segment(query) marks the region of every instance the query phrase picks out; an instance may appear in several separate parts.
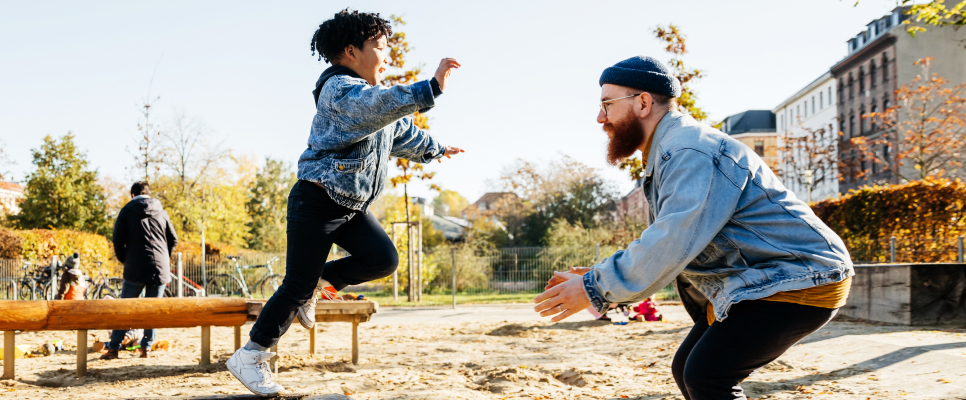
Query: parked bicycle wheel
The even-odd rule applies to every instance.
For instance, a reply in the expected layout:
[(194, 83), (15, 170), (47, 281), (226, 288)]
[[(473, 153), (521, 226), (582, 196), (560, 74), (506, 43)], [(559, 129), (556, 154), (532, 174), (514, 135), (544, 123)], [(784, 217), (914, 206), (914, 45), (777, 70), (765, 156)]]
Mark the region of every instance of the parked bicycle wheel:
[(36, 282), (29, 278), (20, 282), (19, 293), (19, 300), (41, 300), (41, 294), (39, 290), (36, 286)]
[(117, 295), (111, 295), (118, 299), (122, 291), (123, 283), (123, 279), (118, 277), (112, 277), (107, 279), (107, 286)]
[(225, 274), (219, 274), (211, 277), (208, 282), (207, 287), (207, 293), (209, 297), (250, 297), (245, 292), (241, 283), (236, 277)]
[(88, 294), (88, 299), (103, 299), (108, 295), (116, 299), (120, 298), (120, 294), (106, 284), (100, 284), (93, 288)]
[(262, 298), (266, 299), (272, 296), (282, 283), (283, 279), (281, 275), (273, 274), (265, 277), (256, 285), (252, 294), (256, 298)]
[(14, 278), (6, 278), (1, 280), (0, 281), (0, 299), (5, 300), (17, 300), (19, 293), (17, 282)]

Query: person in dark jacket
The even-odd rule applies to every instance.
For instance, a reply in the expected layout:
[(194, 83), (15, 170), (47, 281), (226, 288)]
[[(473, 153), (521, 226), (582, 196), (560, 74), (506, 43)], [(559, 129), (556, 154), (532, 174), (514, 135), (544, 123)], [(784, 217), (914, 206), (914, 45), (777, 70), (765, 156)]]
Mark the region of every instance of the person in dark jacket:
[[(121, 298), (138, 298), (143, 293), (146, 298), (159, 298), (163, 296), (164, 288), (170, 281), (170, 256), (178, 241), (177, 236), (169, 216), (163, 209), (159, 200), (152, 198), (149, 184), (145, 182), (136, 182), (131, 189), (132, 200), (125, 205), (119, 213), (114, 227), (113, 240), (114, 248), (117, 259), (124, 264)], [(126, 330), (113, 330), (107, 352), (100, 359), (117, 359), (120, 345), (124, 338)], [(140, 345), (140, 358), (150, 358), (149, 352), (156, 334), (156, 329), (145, 329)]]

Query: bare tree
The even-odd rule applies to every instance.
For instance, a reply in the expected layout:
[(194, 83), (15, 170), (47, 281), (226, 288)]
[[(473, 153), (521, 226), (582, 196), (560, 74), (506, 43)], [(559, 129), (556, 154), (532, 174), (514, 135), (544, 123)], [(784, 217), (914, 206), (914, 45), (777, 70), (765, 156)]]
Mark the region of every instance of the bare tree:
[(163, 163), (174, 173), (183, 192), (189, 192), (202, 180), (206, 177), (212, 166), (225, 159), (229, 156), (230, 152), (223, 147), (223, 142), (211, 143), (209, 130), (202, 120), (190, 117), (182, 110), (176, 110), (171, 120), (169, 129), (163, 133), (165, 151), (168, 155)]
[(786, 183), (792, 182), (810, 191), (834, 179), (838, 161), (837, 141), (831, 129), (814, 129), (807, 127), (799, 120), (797, 128), (786, 130), (781, 138), (779, 146), (781, 158), (777, 175)]
[(4, 170), (5, 167), (14, 164), (9, 158), (5, 150), (6, 145), (1, 138), (0, 140), (0, 181), (5, 181), (12, 178), (9, 171)]
[[(961, 176), (963, 153), (966, 148), (966, 84), (948, 87), (949, 81), (929, 71), (931, 56), (918, 60), (913, 64), (921, 66), (921, 73), (914, 78), (910, 84), (904, 84), (895, 91), (896, 104), (879, 113), (864, 114), (862, 118), (871, 121), (874, 131), (876, 126), (881, 127), (883, 134), (877, 138), (858, 137), (850, 139), (847, 150), (854, 151), (856, 157), (843, 164), (846, 169), (852, 171), (855, 177), (862, 178), (868, 173), (863, 167), (856, 168), (857, 163), (865, 165), (867, 161), (891, 173), (891, 183), (922, 179), (929, 176)], [(903, 166), (913, 168), (903, 170)]]

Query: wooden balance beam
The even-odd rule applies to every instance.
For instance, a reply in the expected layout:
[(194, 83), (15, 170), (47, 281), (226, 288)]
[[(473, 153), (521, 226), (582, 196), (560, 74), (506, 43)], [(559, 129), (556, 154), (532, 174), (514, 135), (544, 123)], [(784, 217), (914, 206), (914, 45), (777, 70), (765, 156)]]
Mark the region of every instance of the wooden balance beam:
[(202, 327), (201, 365), (210, 364), (210, 326), (235, 326), (236, 330), (247, 321), (248, 313), (247, 299), (239, 298), (174, 298), (140, 299), (29, 301), (0, 301), (0, 330), (4, 331), (4, 372), (0, 379), (13, 379), (15, 374), (15, 330), (77, 330), (77, 377), (87, 376), (87, 336), (90, 329), (123, 330), (135, 328), (165, 328)]
[[(352, 323), (352, 364), (358, 364), (359, 357), (358, 324), (369, 321), (372, 315), (378, 312), (378, 304), (374, 301), (365, 300), (361, 301), (318, 301), (316, 308), (316, 323), (337, 322), (347, 322)], [(248, 305), (249, 313), (248, 317), (250, 321), (256, 320), (265, 302), (255, 301), (250, 301)], [(316, 339), (318, 324), (310, 330), (310, 338), (309, 349), (311, 354), (316, 354)], [(241, 347), (241, 336), (240, 327), (235, 327), (235, 350)], [(277, 363), (278, 355), (269, 362), (273, 371), (277, 372)], [(278, 352), (277, 345), (272, 348), (272, 352)]]

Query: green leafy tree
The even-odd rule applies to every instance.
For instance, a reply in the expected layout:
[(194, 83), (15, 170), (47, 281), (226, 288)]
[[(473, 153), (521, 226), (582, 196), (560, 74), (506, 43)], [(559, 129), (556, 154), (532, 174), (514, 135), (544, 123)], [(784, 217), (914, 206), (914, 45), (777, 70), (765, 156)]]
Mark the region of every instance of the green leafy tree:
[(74, 134), (68, 133), (58, 141), (50, 136), (46, 136), (40, 149), (32, 149), (33, 162), (37, 170), (28, 175), (24, 191), (25, 197), (21, 205), (21, 212), (10, 219), (18, 229), (40, 229), (44, 228), (67, 229), (89, 232), (110, 236), (112, 229), (107, 222), (107, 207), (104, 194), (98, 182), (98, 173), (94, 170), (90, 170), (85, 154), (79, 151), (74, 142)]
[(501, 180), (506, 190), (515, 194), (515, 196), (505, 196), (494, 204), (486, 213), (495, 217), (503, 223), (514, 245), (523, 245), (532, 246), (548, 244), (549, 233), (555, 221), (560, 220), (572, 225), (579, 225), (586, 228), (596, 228), (602, 224), (609, 203), (617, 197), (614, 188), (599, 175), (598, 171), (572, 158), (566, 156), (561, 159), (553, 161), (545, 169), (521, 159), (514, 165), (504, 170)]
[(249, 229), (248, 248), (256, 250), (278, 252), (286, 250), (286, 226), (287, 198), (289, 191), (296, 181), (296, 176), (289, 164), (283, 161), (266, 158), (265, 166), (259, 169), (249, 189), (249, 199), (245, 207), (252, 220), (248, 224)]
[[(698, 69), (688, 69), (683, 60), (683, 56), (687, 54), (686, 37), (677, 26), (670, 23), (667, 27), (659, 26), (653, 29), (654, 35), (665, 44), (665, 51), (672, 56), (668, 61), (667, 66), (673, 70), (681, 85), (681, 94), (677, 99), (679, 109), (689, 114), (698, 121), (705, 122), (708, 117), (706, 112), (697, 106), (697, 96), (689, 84), (694, 80), (705, 77), (705, 73)], [(631, 179), (635, 181), (644, 177), (644, 166), (640, 157), (634, 156), (626, 159), (620, 164), (619, 168), (628, 172)], [(718, 127), (721, 123), (715, 123), (714, 126)]]

